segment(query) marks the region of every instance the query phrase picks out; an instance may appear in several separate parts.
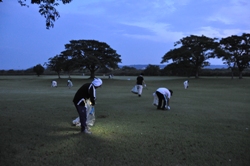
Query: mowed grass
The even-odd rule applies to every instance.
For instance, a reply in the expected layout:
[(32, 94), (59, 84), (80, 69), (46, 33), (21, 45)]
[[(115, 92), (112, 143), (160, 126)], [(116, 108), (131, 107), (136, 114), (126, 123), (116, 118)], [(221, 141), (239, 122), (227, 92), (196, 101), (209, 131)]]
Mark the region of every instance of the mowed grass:
[[(86, 77), (72, 76), (74, 87), (70, 89), (66, 87), (67, 81), (67, 75), (60, 79), (55, 76), (0, 76), (0, 83), (0, 166), (42, 166), (47, 165), (102, 166), (127, 165), (132, 166), (147, 165), (151, 166), (158, 165), (174, 166), (189, 165), (223, 165), (246, 166), (250, 164), (250, 78), (232, 80), (228, 77), (203, 77), (198, 79), (190, 78), (190, 89), (184, 90), (183, 81), (187, 78), (179, 77), (145, 77), (147, 87), (140, 98), (130, 92), (135, 83), (136, 77), (115, 77), (111, 79), (103, 77), (103, 86), (97, 89), (96, 120), (95, 124), (91, 129), (92, 135), (79, 134), (80, 128), (72, 125), (72, 120), (78, 116), (72, 102), (73, 96), (81, 85), (90, 81)], [(152, 95), (158, 87), (166, 87), (175, 91), (170, 102), (171, 110), (167, 111), (156, 110), (156, 107), (152, 105), (153, 99)], [(53, 78), (58, 81), (58, 88), (50, 88), (50, 82)]]

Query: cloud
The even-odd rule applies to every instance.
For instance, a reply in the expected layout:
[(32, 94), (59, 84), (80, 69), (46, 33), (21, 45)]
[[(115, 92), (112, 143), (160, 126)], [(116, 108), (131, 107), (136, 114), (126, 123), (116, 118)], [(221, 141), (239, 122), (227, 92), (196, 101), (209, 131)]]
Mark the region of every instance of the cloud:
[(217, 11), (212, 14), (208, 19), (210, 21), (215, 21), (220, 22), (224, 24), (230, 25), (235, 24), (240, 24), (248, 26), (250, 26), (249, 19), (250, 21), (250, 2), (247, 0), (231, 0), (227, 2), (229, 3), (222, 3), (224, 4), (219, 6), (222, 6), (218, 8)]
[(232, 35), (242, 35), (243, 31), (245, 33), (250, 33), (250, 30), (243, 30), (238, 28), (232, 29), (225, 29), (217, 28), (209, 26), (205, 27), (201, 27), (198, 31), (192, 32), (190, 33), (198, 36), (199, 36), (203, 35), (208, 37), (215, 38), (223, 38), (228, 37)]
[(184, 36), (182, 32), (175, 32), (170, 30), (170, 25), (165, 23), (147, 22), (135, 22), (133, 23), (123, 22), (123, 24), (131, 26), (138, 27), (144, 29), (149, 32), (146, 34), (142, 34), (124, 33), (123, 35), (127, 37), (135, 38), (140, 39), (145, 39), (150, 40), (156, 42), (174, 42), (178, 40)]

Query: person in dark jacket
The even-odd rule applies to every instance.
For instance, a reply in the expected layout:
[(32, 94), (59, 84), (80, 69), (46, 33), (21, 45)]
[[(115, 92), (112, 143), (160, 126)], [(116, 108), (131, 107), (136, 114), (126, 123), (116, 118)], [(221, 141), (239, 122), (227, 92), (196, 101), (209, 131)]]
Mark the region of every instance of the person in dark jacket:
[(145, 88), (146, 86), (146, 84), (143, 77), (144, 74), (142, 73), (137, 77), (136, 82), (138, 93), (138, 95), (140, 98), (143, 90), (143, 84)]
[(92, 104), (92, 106), (95, 106), (96, 94), (96, 89), (102, 85), (102, 80), (99, 78), (94, 78), (94, 79), (91, 83), (87, 83), (83, 85), (78, 90), (75, 95), (73, 99), (73, 102), (78, 112), (81, 124), (81, 132), (84, 133), (90, 134), (92, 133), (88, 130), (86, 122), (87, 120), (86, 104), (86, 100), (90, 100)]

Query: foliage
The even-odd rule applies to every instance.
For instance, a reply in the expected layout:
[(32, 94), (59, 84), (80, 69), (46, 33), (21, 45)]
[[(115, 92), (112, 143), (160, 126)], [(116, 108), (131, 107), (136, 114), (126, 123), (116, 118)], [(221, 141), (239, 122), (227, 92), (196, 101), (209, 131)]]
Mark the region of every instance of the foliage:
[(225, 61), (225, 65), (226, 63), (230, 69), (231, 68), (233, 73), (233, 69), (236, 68), (238, 68), (239, 73), (240, 71), (239, 79), (243, 78), (242, 77), (242, 71), (250, 66), (250, 34), (243, 33), (241, 36), (233, 35), (229, 37), (223, 38), (220, 40), (218, 49), (216, 51), (218, 57)]
[(203, 35), (201, 36), (190, 35), (192, 36), (185, 37), (175, 43), (174, 46), (181, 45), (179, 48), (172, 49), (163, 56), (162, 59), (161, 63), (167, 62), (172, 59), (173, 63), (177, 64), (183, 68), (187, 68), (188, 69), (190, 68), (194, 70), (196, 78), (197, 77), (199, 77), (199, 71), (202, 67), (211, 65), (210, 64), (207, 60), (215, 57), (213, 50), (217, 47), (218, 43), (216, 42), (217, 38), (210, 38)]
[(160, 67), (157, 65), (153, 65), (149, 64), (143, 72), (145, 75), (155, 76), (159, 76), (160, 74)]
[(40, 64), (37, 65), (33, 67), (33, 71), (38, 75), (36, 76), (39, 76), (44, 73), (44, 69), (45, 70), (43, 66)]
[(50, 57), (48, 63), (46, 63), (46, 65), (51, 71), (55, 71), (58, 75), (58, 78), (60, 78), (60, 72), (63, 70), (64, 64), (66, 60), (63, 56), (57, 55), (55, 57), (51, 58)]
[(124, 66), (120, 69), (123, 71), (132, 71), (137, 70), (135, 67), (125, 66)]
[[(60, 16), (59, 12), (57, 11), (55, 7), (59, 5), (58, 1), (59, 1), (63, 4), (67, 4), (73, 1), (71, 0), (31, 0), (31, 4), (35, 4), (39, 5), (39, 13), (43, 16), (45, 17), (46, 21), (46, 27), (47, 29), (55, 27), (54, 26), (54, 24), (55, 20), (59, 18)], [(26, 0), (18, 0), (18, 4), (19, 2), (21, 6), (25, 6), (29, 7), (29, 5), (27, 5)]]
[(84, 69), (84, 68), (88, 69), (91, 73), (91, 78), (95, 78), (95, 72), (99, 69), (106, 69), (113, 70), (119, 68), (117, 64), (121, 62), (120, 55), (116, 53), (116, 51), (112, 49), (109, 45), (104, 42), (100, 42), (95, 40), (71, 40), (70, 43), (65, 45), (66, 50), (62, 52), (62, 56), (66, 57), (69, 59), (71, 59), (70, 63), (72, 68), (77, 69), (81, 68)]
[(193, 69), (190, 64), (186, 63), (184, 62), (186, 61), (182, 61), (178, 63), (172, 63), (168, 65), (163, 69), (162, 70), (163, 75), (168, 75), (183, 76), (190, 76), (196, 73), (193, 73)]

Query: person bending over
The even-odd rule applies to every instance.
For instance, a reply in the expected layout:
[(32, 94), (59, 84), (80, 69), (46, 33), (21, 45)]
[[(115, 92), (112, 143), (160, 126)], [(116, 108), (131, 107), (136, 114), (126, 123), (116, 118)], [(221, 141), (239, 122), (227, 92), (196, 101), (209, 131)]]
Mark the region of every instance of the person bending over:
[(158, 88), (155, 93), (156, 93), (156, 94), (158, 98), (158, 102), (157, 109), (163, 109), (161, 110), (170, 109), (170, 99), (173, 94), (173, 91), (169, 89), (162, 87), (160, 88)]
[(90, 100), (92, 104), (92, 106), (95, 106), (96, 94), (96, 89), (102, 85), (102, 80), (99, 78), (94, 78), (94, 79), (91, 83), (87, 83), (81, 86), (76, 93), (73, 99), (73, 102), (76, 108), (79, 115), (80, 120), (81, 124), (81, 131), (82, 133), (91, 134), (91, 132), (89, 131), (86, 123), (87, 119), (87, 113), (86, 100)]

